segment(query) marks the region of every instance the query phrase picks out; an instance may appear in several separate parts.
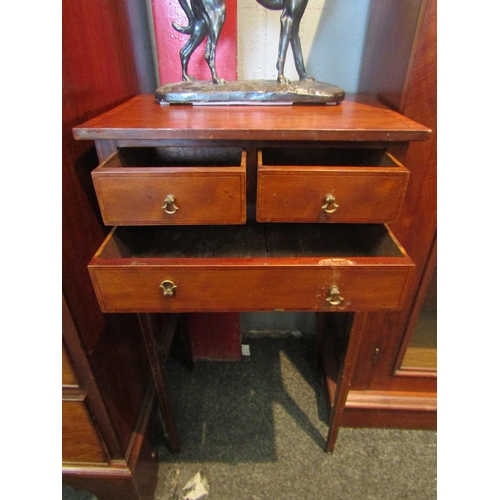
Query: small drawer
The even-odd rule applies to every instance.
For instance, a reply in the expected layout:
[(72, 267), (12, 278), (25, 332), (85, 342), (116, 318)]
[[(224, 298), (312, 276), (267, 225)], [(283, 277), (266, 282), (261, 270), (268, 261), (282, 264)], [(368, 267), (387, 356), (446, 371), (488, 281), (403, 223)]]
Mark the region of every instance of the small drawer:
[(413, 269), (413, 263), (385, 225), (349, 224), (314, 225), (310, 224), (262, 224), (250, 223), (244, 226), (168, 227), (114, 228), (89, 265), (89, 270), (102, 312), (202, 312), (245, 311), (347, 311), (399, 309), (402, 305)]
[(373, 149), (313, 148), (269, 148), (258, 151), (258, 173), (257, 220), (263, 222), (304, 222), (383, 223), (396, 220), (399, 216), (409, 177), (409, 171), (389, 154), (382, 150)]
[(243, 224), (246, 220), (246, 151), (239, 148), (213, 148), (164, 147), (160, 148), (121, 148), (92, 172), (92, 176), (104, 223), (108, 225), (177, 225), (200, 224)]

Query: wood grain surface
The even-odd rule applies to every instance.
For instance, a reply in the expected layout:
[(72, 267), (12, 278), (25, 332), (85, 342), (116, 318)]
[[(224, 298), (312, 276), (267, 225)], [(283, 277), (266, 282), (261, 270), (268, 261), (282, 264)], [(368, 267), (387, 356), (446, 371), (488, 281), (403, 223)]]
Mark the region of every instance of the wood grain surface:
[(346, 100), (339, 106), (281, 106), (277, 113), (276, 107), (264, 106), (220, 106), (158, 105), (152, 95), (140, 95), (110, 111), (73, 128), (75, 139), (124, 139), (145, 140), (149, 139), (212, 140), (289, 140), (316, 141), (320, 140), (337, 141), (395, 141), (426, 140), (431, 130), (373, 101), (361, 99)]

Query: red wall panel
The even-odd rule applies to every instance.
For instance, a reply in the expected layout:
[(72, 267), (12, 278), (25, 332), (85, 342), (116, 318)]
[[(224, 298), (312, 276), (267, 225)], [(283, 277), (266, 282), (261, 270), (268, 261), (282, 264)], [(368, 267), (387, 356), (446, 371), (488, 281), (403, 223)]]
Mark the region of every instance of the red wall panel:
[[(181, 81), (182, 77), (179, 51), (189, 39), (189, 35), (179, 33), (173, 28), (172, 23), (174, 21), (183, 26), (187, 25), (187, 19), (177, 0), (152, 0), (152, 7), (158, 62), (160, 85)], [(236, 19), (236, 0), (226, 0), (226, 20), (217, 46), (216, 63), (218, 76), (226, 80), (237, 80), (236, 59), (236, 38), (237, 34)], [(205, 46), (205, 39), (196, 50), (191, 57), (188, 68), (189, 74), (200, 80), (211, 80), (211, 74), (204, 58)]]
[(195, 314), (188, 314), (188, 326), (193, 358), (198, 359), (221, 360), (231, 360), (236, 361), (241, 359), (241, 346), (240, 317), (240, 313), (199, 313)]

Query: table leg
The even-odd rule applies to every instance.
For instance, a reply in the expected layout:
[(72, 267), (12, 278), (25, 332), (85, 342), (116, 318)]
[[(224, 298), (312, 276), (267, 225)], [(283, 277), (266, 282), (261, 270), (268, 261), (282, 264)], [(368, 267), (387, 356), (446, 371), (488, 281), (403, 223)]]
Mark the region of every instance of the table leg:
[[(173, 415), (167, 382), (164, 375), (163, 364), (155, 336), (156, 327), (151, 314), (143, 313), (139, 313), (138, 317), (153, 379), (160, 407), (161, 414), (169, 440), (171, 451), (175, 453), (180, 451), (179, 439), (175, 422)], [(167, 330), (169, 335), (173, 336), (176, 330), (172, 328)], [(171, 339), (166, 341), (170, 343)]]
[(348, 329), (347, 344), (345, 347), (345, 353), (341, 358), (336, 377), (335, 385), (336, 385), (333, 398), (333, 403), (330, 412), (329, 430), (325, 448), (327, 452), (333, 452), (340, 425), (341, 420), (354, 370), (361, 341), (363, 325), (366, 317), (366, 313), (354, 313), (352, 320)]

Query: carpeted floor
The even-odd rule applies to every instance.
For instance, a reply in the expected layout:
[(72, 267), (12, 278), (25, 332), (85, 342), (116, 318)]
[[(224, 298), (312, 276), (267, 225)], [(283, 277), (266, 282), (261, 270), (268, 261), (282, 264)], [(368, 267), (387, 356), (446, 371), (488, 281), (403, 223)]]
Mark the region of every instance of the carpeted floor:
[(341, 428), (334, 453), (328, 455), (323, 449), (327, 432), (325, 395), (321, 380), (313, 362), (311, 337), (277, 339), (261, 338), (244, 339), (250, 346), (251, 355), (240, 362), (218, 362), (196, 361), (194, 372), (189, 372), (175, 360), (167, 361), (167, 370), (181, 443), (181, 453), (172, 456), (159, 433), (157, 446), (160, 462), (156, 500), (183, 499), (182, 487), (199, 471), (208, 485), (208, 500), (337, 500), (403, 500), (424, 500), (436, 498), (436, 432), (423, 431)]

